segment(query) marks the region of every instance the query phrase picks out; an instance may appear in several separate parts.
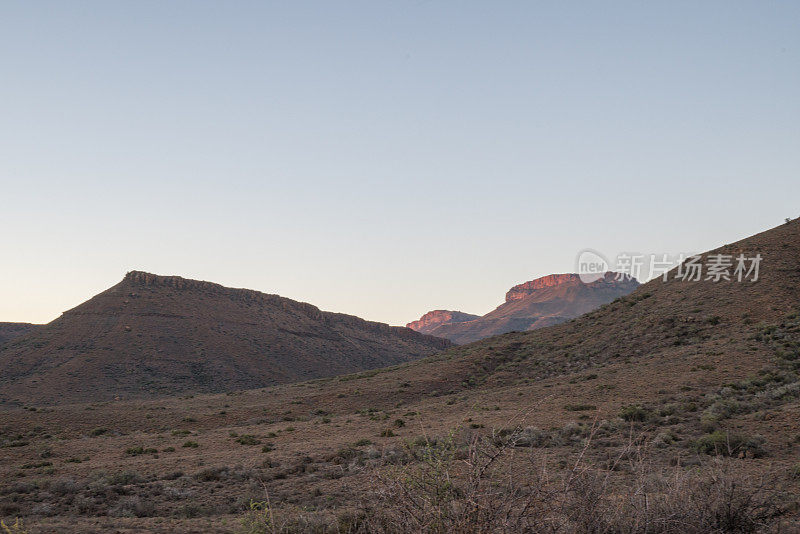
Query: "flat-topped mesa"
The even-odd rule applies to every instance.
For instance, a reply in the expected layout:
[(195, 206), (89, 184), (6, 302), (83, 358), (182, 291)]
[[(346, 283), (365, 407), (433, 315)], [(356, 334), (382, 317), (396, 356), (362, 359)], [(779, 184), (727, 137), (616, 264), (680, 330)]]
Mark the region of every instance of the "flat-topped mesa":
[[(572, 285), (583, 284), (579, 275), (574, 273), (566, 273), (564, 274), (553, 274), (538, 278), (512, 287), (506, 294), (506, 302), (509, 302), (522, 299), (527, 297), (539, 290), (562, 285)], [(603, 286), (607, 287), (628, 288), (632, 290), (639, 286), (639, 282), (634, 278), (628, 277), (612, 271), (607, 271), (603, 277), (589, 284), (584, 284), (593, 287), (598, 287)]]
[[(323, 311), (314, 305), (274, 294), (270, 294), (250, 289), (232, 288), (211, 282), (188, 279), (178, 276), (165, 276), (139, 271), (132, 271), (127, 274), (120, 285), (124, 291), (133, 290), (130, 297), (137, 297), (136, 288), (151, 289), (165, 288), (183, 291), (196, 291), (210, 295), (221, 296), (236, 301), (257, 305), (278, 306), (287, 311), (304, 315), (314, 320), (330, 325), (334, 324), (346, 325), (376, 333), (390, 333), (404, 339), (419, 339), (416, 333), (404, 327), (391, 326), (384, 323), (369, 321), (353, 315)], [(430, 337), (427, 342), (441, 349), (448, 348), (452, 344), (445, 339)]]
[(275, 305), (280, 305), (286, 309), (302, 310), (305, 314), (316, 319), (321, 319), (322, 312), (316, 306), (306, 303), (297, 301), (278, 295), (265, 293), (250, 289), (227, 287), (216, 283), (185, 278), (178, 276), (170, 276), (158, 275), (141, 271), (129, 271), (121, 283), (113, 289), (117, 288), (125, 291), (132, 290), (130, 296), (135, 297), (137, 288), (148, 289), (164, 288), (185, 291), (197, 291), (209, 294), (224, 296), (232, 300)]
[[(178, 276), (168, 276), (158, 275), (146, 272), (133, 270), (127, 273), (123, 281), (136, 286), (159, 287), (169, 287), (177, 289), (230, 289), (215, 283), (203, 281), (188, 279)], [(256, 291), (243, 289), (241, 291)]]
[(0, 342), (0, 373), (4, 378), (0, 402), (18, 401), (24, 397), (36, 398), (39, 402), (169, 395), (184, 391), (218, 392), (263, 387), (396, 365), (429, 356), (452, 345), (449, 340), (422, 334), (410, 329), (362, 319), (351, 315), (322, 311), (311, 304), (247, 289), (228, 288), (214, 283), (133, 271), (117, 284), (22, 337)]

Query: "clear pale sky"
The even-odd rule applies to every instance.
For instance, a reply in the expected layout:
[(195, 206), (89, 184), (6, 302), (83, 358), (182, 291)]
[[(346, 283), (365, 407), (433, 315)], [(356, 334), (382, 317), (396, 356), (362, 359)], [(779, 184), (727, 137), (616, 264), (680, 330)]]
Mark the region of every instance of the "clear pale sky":
[(573, 272), (576, 252), (588, 246), (610, 254), (625, 250), (671, 253), (706, 250), (780, 224), (800, 211), (800, 2), (382, 2), (359, 2), (3, 2), (0, 6), (0, 243), (0, 321), (46, 322), (119, 281), (129, 269), (190, 277), (277, 294), (373, 320), (401, 325), (436, 307), (484, 314), (500, 303), (510, 286), (551, 272)]

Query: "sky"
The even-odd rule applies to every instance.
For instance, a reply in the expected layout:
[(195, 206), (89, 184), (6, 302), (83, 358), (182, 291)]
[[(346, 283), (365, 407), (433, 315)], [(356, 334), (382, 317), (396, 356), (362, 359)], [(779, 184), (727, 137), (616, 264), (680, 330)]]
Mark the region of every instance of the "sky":
[(121, 280), (129, 269), (182, 276), (273, 293), (377, 321), (402, 325), (435, 308), (483, 314), (500, 304), (510, 286), (550, 273), (575, 271), (576, 254), (587, 246), (612, 256), (621, 251), (672, 253), (707, 250), (775, 226), (800, 214), (800, 2), (559, 2), (371, 1), (335, 2), (89, 2), (2, 2), (0, 15), (0, 321), (47, 322)]

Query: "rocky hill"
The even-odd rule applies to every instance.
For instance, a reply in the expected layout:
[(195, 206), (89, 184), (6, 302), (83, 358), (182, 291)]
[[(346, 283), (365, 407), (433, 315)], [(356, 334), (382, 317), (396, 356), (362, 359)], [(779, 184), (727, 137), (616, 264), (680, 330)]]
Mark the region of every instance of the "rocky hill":
[(40, 402), (174, 394), (184, 391), (230, 391), (345, 373), (402, 363), (428, 355), (447, 347), (450, 342), (406, 329), (368, 321), (352, 316), (321, 311), (313, 305), (245, 289), (232, 289), (211, 283), (132, 271), (117, 285), (64, 314), (59, 319), (4, 344), (0, 350), (0, 373), (4, 378), (2, 401), (28, 399)]
[(631, 292), (639, 286), (639, 282), (632, 278), (618, 277), (617, 273), (607, 272), (604, 277), (588, 284), (583, 283), (577, 274), (552, 274), (514, 286), (506, 293), (506, 301), (493, 311), (481, 317), (464, 314), (436, 322), (437, 317), (447, 317), (440, 312), (430, 312), (417, 321), (407, 324), (411, 328), (432, 335), (449, 339), (456, 343), (461, 344), (508, 332), (532, 330), (560, 323), (584, 314)]
[(479, 318), (480, 316), (457, 311), (445, 310), (435, 310), (425, 314), (418, 320), (407, 324), (406, 326), (418, 332), (426, 334), (430, 334), (440, 326), (445, 324), (458, 323), (474, 320)]

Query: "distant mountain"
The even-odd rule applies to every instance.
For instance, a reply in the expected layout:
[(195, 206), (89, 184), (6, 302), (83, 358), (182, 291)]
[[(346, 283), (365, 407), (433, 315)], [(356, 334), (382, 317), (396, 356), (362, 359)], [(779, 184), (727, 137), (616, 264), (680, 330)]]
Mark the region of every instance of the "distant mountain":
[(418, 320), (407, 324), (406, 326), (418, 332), (426, 334), (430, 334), (440, 326), (445, 324), (458, 323), (474, 320), (479, 318), (480, 316), (457, 311), (443, 310), (435, 310), (425, 314)]
[[(439, 312), (430, 312), (417, 321), (409, 323), (408, 327), (432, 335), (446, 338), (458, 344), (468, 343), (487, 337), (508, 332), (532, 330), (560, 323), (582, 315), (633, 291), (640, 285), (634, 278), (619, 277), (613, 272), (607, 272), (605, 276), (589, 284), (582, 283), (578, 274), (552, 274), (514, 286), (506, 294), (506, 301), (493, 311), (481, 317), (470, 319), (451, 319), (437, 323), (432, 319), (440, 317)], [(468, 314), (460, 314), (465, 317), (475, 317)], [(434, 318), (426, 320), (432, 313)]]
[(142, 272), (131, 272), (118, 284), (66, 313), (58, 319), (0, 346), (0, 374), (4, 380), (0, 401), (27, 400), (38, 402), (112, 399), (116, 397), (147, 396), (199, 391), (214, 392), (244, 389), (335, 375), (398, 364), (430, 355), (449, 346), (450, 341), (417, 333), (411, 329), (372, 322), (348, 315), (321, 311), (314, 306), (274, 295), (171, 276), (159, 276)]
[(15, 338), (26, 334), (39, 326), (41, 326), (29, 323), (18, 323), (0, 322), (0, 345)]

